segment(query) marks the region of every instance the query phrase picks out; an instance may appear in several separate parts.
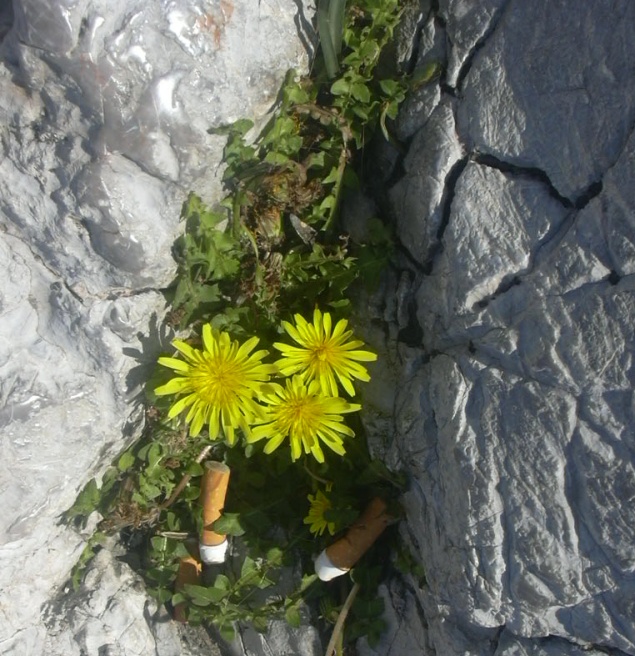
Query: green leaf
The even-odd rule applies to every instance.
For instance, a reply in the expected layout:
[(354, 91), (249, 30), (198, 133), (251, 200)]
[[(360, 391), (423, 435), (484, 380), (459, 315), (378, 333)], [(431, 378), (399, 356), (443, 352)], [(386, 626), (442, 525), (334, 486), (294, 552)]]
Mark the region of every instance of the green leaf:
[(337, 10), (341, 5), (345, 4), (345, 0), (319, 0), (317, 8), (317, 20), (318, 32), (327, 75), (331, 79), (335, 77), (339, 71), (338, 56), (341, 46), (341, 31), (339, 36), (333, 36), (338, 27), (337, 22), (333, 23), (334, 20), (337, 21)]
[(351, 85), (349, 81), (343, 78), (340, 78), (334, 82), (331, 86), (330, 90), (331, 94), (336, 96), (347, 95), (351, 92)]
[(298, 608), (294, 606), (291, 606), (286, 609), (285, 614), (285, 618), (288, 624), (293, 628), (299, 628), (301, 625), (301, 617)]
[(224, 513), (220, 518), (213, 523), (213, 529), (214, 531), (224, 535), (241, 536), (245, 534), (245, 529), (241, 523), (239, 513)]
[(171, 600), (172, 605), (175, 606), (177, 605), (188, 601), (188, 598), (181, 592), (176, 592), (178, 593), (173, 594)]
[(271, 151), (266, 154), (264, 161), (275, 165), (279, 165), (286, 164), (290, 160), (289, 156), (279, 152)]
[(224, 591), (229, 591), (231, 587), (231, 583), (229, 579), (226, 575), (222, 574), (218, 574), (213, 584), (216, 589)]
[(267, 563), (271, 566), (278, 566), (282, 564), (282, 561), (284, 552), (278, 547), (273, 547), (267, 551), (266, 555), (266, 559)]
[(165, 603), (171, 599), (172, 595), (172, 591), (168, 589), (164, 588), (160, 588), (155, 590), (155, 596), (161, 604)]
[(295, 104), (303, 104), (309, 102), (310, 97), (306, 90), (294, 83), (289, 85), (284, 91), (289, 102)]
[(201, 464), (196, 462), (192, 462), (187, 468), (186, 473), (193, 477), (198, 477), (203, 475), (204, 470)]
[(385, 79), (379, 81), (379, 85), (383, 92), (388, 96), (392, 96), (396, 95), (401, 88), (400, 84), (397, 80), (391, 79)]
[(135, 458), (131, 451), (125, 451), (120, 457), (118, 461), (117, 468), (122, 472), (126, 471), (135, 463)]
[(410, 80), (410, 89), (415, 90), (432, 81), (441, 74), (442, 67), (439, 62), (428, 62), (414, 72)]
[(219, 601), (225, 597), (227, 593), (226, 592), (215, 587), (207, 587), (188, 584), (185, 584), (184, 588), (186, 593), (189, 595), (193, 603), (199, 606), (206, 606)]
[(254, 125), (253, 121), (245, 118), (238, 120), (231, 124), (214, 127), (208, 129), (208, 134), (221, 135), (237, 135), (244, 136)]
[(267, 631), (269, 623), (266, 617), (260, 616), (255, 616), (252, 621), (253, 628), (258, 632), (263, 633)]
[(151, 544), (153, 549), (158, 552), (162, 553), (166, 551), (168, 540), (165, 536), (153, 536), (151, 539)]
[(370, 102), (371, 96), (370, 91), (366, 84), (359, 82), (357, 82), (351, 85), (351, 92), (354, 98), (359, 101), (366, 104)]
[(244, 578), (254, 573), (258, 570), (257, 566), (254, 560), (250, 557), (246, 556), (243, 562), (241, 569), (241, 578)]
[(225, 641), (229, 643), (233, 642), (236, 637), (236, 632), (232, 624), (222, 624), (219, 628), (219, 632), (221, 636)]

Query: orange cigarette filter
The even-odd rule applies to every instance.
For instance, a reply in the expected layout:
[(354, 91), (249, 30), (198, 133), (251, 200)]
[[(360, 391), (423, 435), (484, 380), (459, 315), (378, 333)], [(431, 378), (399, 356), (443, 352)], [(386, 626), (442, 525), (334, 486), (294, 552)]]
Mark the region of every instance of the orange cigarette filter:
[(203, 528), (201, 536), (201, 544), (208, 546), (216, 546), (225, 542), (226, 536), (212, 531), (212, 525), (221, 515), (224, 506), (230, 474), (230, 468), (223, 463), (215, 461), (209, 461), (204, 464), (204, 473), (201, 490), (201, 501), (203, 508)]
[[(183, 591), (186, 584), (195, 585), (199, 585), (202, 568), (201, 562), (195, 557), (189, 555), (180, 559), (179, 568), (174, 589), (178, 592)], [(180, 622), (187, 622), (185, 611), (185, 604), (181, 603), (174, 606), (174, 619)]]
[(326, 554), (334, 566), (343, 570), (347, 570), (353, 567), (372, 545), (383, 531), (391, 522), (393, 518), (386, 512), (387, 508), (386, 504), (380, 497), (375, 497), (366, 508), (363, 513), (351, 527), (345, 536), (326, 549)]

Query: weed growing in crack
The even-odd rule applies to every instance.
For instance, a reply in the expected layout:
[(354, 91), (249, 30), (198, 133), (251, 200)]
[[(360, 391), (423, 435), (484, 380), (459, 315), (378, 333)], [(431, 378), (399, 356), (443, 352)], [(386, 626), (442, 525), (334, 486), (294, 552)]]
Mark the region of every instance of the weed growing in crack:
[[(246, 622), (263, 631), (273, 617), (284, 617), (294, 627), (318, 613), (325, 623), (333, 623), (347, 595), (354, 591), (344, 642), (366, 635), (372, 644), (381, 635), (383, 603), (376, 595), (377, 586), (389, 567), (408, 561), (397, 548), (395, 532), (388, 530), (348, 576), (331, 583), (316, 580), (313, 557), (350, 529), (361, 530), (356, 520), (370, 500), (379, 496), (388, 507), (382, 517), (399, 517), (397, 500), (405, 482), (369, 455), (355, 397), (359, 385), (370, 378), (365, 363), (376, 359), (348, 329), (353, 285), (374, 282), (392, 254), (390, 231), (377, 219), (370, 227), (368, 243), (355, 243), (338, 228), (339, 210), (344, 189), (358, 186), (355, 164), (367, 141), (380, 130), (388, 138), (388, 125), (405, 96), (406, 80), (380, 78), (377, 67), (399, 21), (399, 0), (359, 0), (320, 2), (318, 19), (323, 51), (311, 78), (288, 73), (277, 112), (254, 142), (247, 138), (253, 126), (247, 119), (209, 131), (228, 137), (224, 151), (226, 198), (213, 209), (192, 193), (183, 205), (184, 234), (174, 245), (179, 274), (170, 294), (169, 324), (183, 336), (173, 342), (177, 353), (166, 353), (147, 386), (149, 405), (145, 437), (121, 455), (99, 486), (92, 480), (67, 515), (79, 522), (96, 508), (104, 517), (99, 531), (132, 531), (147, 546), (140, 566), (152, 593), (192, 623), (212, 622), (226, 639), (232, 639), (236, 622)], [(231, 475), (224, 511), (206, 530), (233, 540), (227, 561), (201, 571), (195, 557), (204, 522), (199, 502), (206, 461), (212, 459), (229, 467)], [(174, 585), (185, 561), (191, 564), (193, 577)]]

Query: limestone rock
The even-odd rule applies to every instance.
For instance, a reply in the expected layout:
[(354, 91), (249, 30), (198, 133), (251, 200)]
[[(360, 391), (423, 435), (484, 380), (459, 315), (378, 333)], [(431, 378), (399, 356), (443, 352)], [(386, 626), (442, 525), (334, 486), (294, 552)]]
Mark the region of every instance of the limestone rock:
[[(46, 653), (63, 654), (70, 656), (80, 656), (84, 654), (107, 654), (111, 656), (145, 656), (152, 653), (161, 656), (193, 656), (204, 653), (213, 656), (220, 656), (220, 650), (211, 641), (202, 628), (186, 627), (171, 621), (166, 609), (147, 597), (143, 581), (126, 563), (119, 560), (121, 549), (110, 541), (107, 548), (101, 549), (89, 565), (78, 591), (68, 590), (46, 606), (44, 616), (49, 630), (46, 642)], [(187, 643), (192, 641), (196, 632), (196, 642), (202, 642), (194, 652), (190, 651)]]
[(635, 81), (630, 66), (635, 49), (630, 33), (630, 27), (635, 19), (635, 7), (629, 2), (617, 2), (610, 12), (603, 12), (603, 2), (588, 2), (574, 7), (568, 2), (546, 3), (523, 3), (510, 0), (495, 30), (476, 56), (465, 80), (464, 99), (459, 112), (461, 129), (475, 149), (524, 167), (534, 167), (543, 171), (561, 195), (574, 201), (584, 194), (618, 159), (631, 131), (635, 115)]
[[(405, 538), (426, 568), (426, 586), (405, 580), (406, 590), (392, 600), (395, 607), (415, 598), (423, 620), (404, 625), (393, 617), (390, 631), (404, 644), (424, 638), (426, 654), (495, 656), (598, 653), (635, 654), (633, 575), (635, 568), (635, 443), (632, 435), (635, 292), (633, 233), (634, 117), (631, 66), (634, 43), (625, 36), (633, 19), (633, 5), (617, 2), (607, 14), (596, 4), (510, 2), (504, 3), (439, 3), (449, 43), (448, 81), (457, 79), (456, 89), (440, 87), (441, 100), (429, 119), (425, 111), (405, 159), (405, 177), (390, 190), (397, 233), (409, 257), (387, 278), (383, 301), (392, 323), (397, 323), (401, 280), (409, 277), (418, 287), (411, 292), (420, 333), (418, 344), (410, 338), (393, 368), (398, 381), (392, 442), (385, 460), (413, 476), (405, 498)], [(436, 157), (428, 155), (440, 144), (435, 116), (446, 107), (446, 140)]]
[(97, 476), (138, 432), (143, 418), (137, 398), (158, 354), (166, 348), (170, 336), (160, 327), (166, 306), (161, 292), (172, 280), (175, 268), (170, 249), (179, 231), (179, 208), (191, 188), (211, 202), (220, 200), (220, 162), (224, 139), (207, 135), (207, 129), (246, 116), (260, 121), (273, 104), (288, 68), (305, 68), (313, 37), (308, 4), (281, 1), (212, 0), (82, 0), (51, 3), (46, 0), (14, 0), (12, 13), (4, 2), (0, 18), (0, 145), (0, 264), (5, 278), (0, 293), (0, 420), (2, 427), (0, 479), (3, 512), (0, 521), (0, 641), (4, 655), (70, 654), (81, 642), (89, 654), (112, 639), (121, 653), (149, 653), (148, 628), (143, 625), (141, 594), (131, 602), (128, 634), (110, 634), (97, 615), (82, 625), (80, 608), (71, 623), (80, 633), (59, 636), (45, 648), (48, 632), (39, 611), (65, 580), (81, 552), (84, 538), (59, 522), (89, 478)]
[[(404, 162), (405, 175), (391, 190), (392, 211), (395, 217), (398, 237), (408, 250), (414, 259), (423, 266), (427, 265), (435, 250), (444, 217), (444, 208), (447, 197), (446, 183), (460, 167), (459, 163), (463, 155), (463, 149), (457, 137), (452, 103), (446, 100), (434, 109), (425, 126), (414, 138)], [(414, 222), (412, 217), (419, 217)]]

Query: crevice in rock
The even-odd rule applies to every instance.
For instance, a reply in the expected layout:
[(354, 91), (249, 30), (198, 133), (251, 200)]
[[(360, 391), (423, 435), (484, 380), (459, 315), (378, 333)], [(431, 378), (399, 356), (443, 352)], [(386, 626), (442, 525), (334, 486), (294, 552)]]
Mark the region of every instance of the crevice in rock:
[[(403, 255), (406, 260), (408, 265), (413, 269), (419, 273), (428, 274), (429, 272), (428, 268), (420, 263), (410, 252), (406, 246), (401, 243), (402, 242), (397, 241), (396, 246), (399, 254)], [(406, 269), (407, 271), (407, 267), (404, 267), (396, 269), (400, 271)]]
[(520, 273), (516, 273), (506, 276), (505, 276), (495, 291), (490, 295), (476, 302), (473, 307), (473, 311), (477, 311), (486, 308), (490, 302), (509, 291), (513, 287), (518, 286), (522, 283), (522, 279)]
[(547, 188), (550, 196), (559, 201), (562, 205), (568, 209), (582, 210), (593, 199), (601, 193), (603, 188), (603, 184), (602, 180), (598, 180), (591, 183), (576, 199), (571, 199), (564, 196), (558, 191), (545, 171), (537, 167), (522, 166), (510, 163), (500, 159), (493, 155), (475, 151), (471, 156), (471, 160), (481, 165), (489, 167), (514, 176), (523, 176), (543, 183)]
[(481, 165), (498, 170), (503, 173), (511, 174), (513, 176), (523, 176), (543, 183), (547, 188), (550, 195), (561, 203), (565, 207), (569, 209), (574, 209), (574, 203), (569, 199), (560, 194), (551, 181), (547, 174), (541, 169), (537, 167), (526, 167), (513, 164), (502, 160), (490, 154), (481, 153), (477, 151), (471, 154), (472, 161)]
[(13, 3), (10, 1), (0, 2), (0, 43), (2, 42), (12, 27), (14, 22), (14, 18)]
[(436, 236), (440, 243), (450, 220), (452, 205), (455, 195), (456, 186), (460, 176), (467, 165), (469, 158), (466, 157), (456, 162), (452, 167), (446, 176), (444, 185), (445, 189), (444, 193), (444, 197), (442, 201), (442, 218)]
[(507, 0), (494, 14), (487, 28), (482, 36), (478, 39), (465, 59), (458, 74), (456, 84), (454, 88), (454, 94), (460, 94), (465, 80), (470, 71), (476, 56), (483, 48), (496, 31), (508, 6), (510, 5), (510, 0)]
[(319, 39), (318, 35), (312, 20), (307, 18), (304, 6), (302, 0), (292, 0), (297, 8), (297, 12), (294, 16), (294, 21), (297, 31), (298, 37), (310, 60), (315, 56)]
[(403, 61), (400, 66), (404, 74), (408, 76), (413, 73), (419, 60), (421, 45), (421, 38), (423, 30), (430, 17), (436, 15), (438, 8), (438, 0), (432, 2), (428, 11), (421, 11), (421, 14), (417, 24), (414, 36), (412, 40), (413, 42), (412, 50), (410, 56), (407, 61)]
[(397, 337), (398, 341), (403, 343), (410, 347), (421, 348), (423, 344), (423, 331), (417, 319), (416, 302), (414, 298), (411, 298), (408, 303), (407, 309), (408, 315), (408, 323), (404, 328), (400, 329)]
[(426, 275), (431, 274), (437, 259), (443, 248), (442, 239), (450, 220), (452, 205), (455, 195), (455, 191), (457, 183), (463, 171), (468, 164), (469, 158), (465, 157), (457, 161), (452, 167), (447, 174), (444, 183), (444, 192), (441, 204), (441, 218), (436, 235), (436, 242), (431, 247), (428, 259), (425, 265), (419, 265), (420, 270)]

